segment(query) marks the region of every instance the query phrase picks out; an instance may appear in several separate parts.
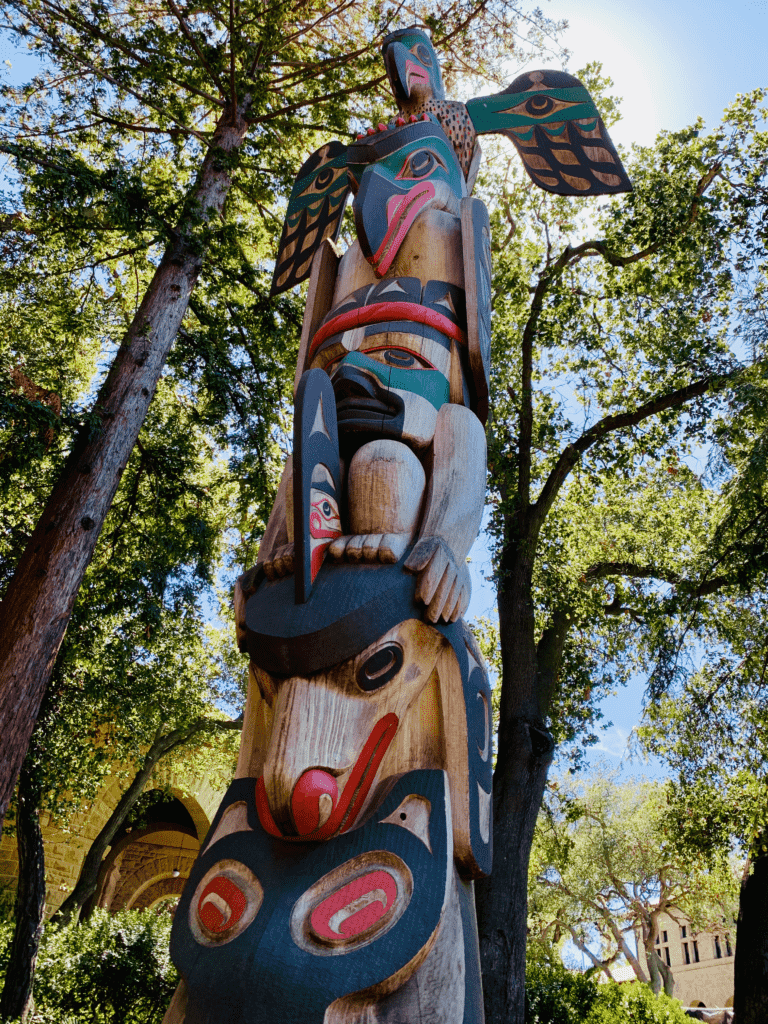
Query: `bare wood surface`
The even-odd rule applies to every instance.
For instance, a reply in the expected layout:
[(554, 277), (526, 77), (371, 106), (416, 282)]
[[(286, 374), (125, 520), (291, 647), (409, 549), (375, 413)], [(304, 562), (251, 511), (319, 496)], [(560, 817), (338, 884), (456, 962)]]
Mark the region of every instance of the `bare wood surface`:
[(328, 550), (332, 557), (352, 561), (396, 563), (414, 538), (418, 527), (426, 481), (424, 470), (416, 455), (404, 444), (387, 438), (367, 443), (357, 451), (350, 463), (347, 486), (349, 534), (333, 542)]
[[(424, 286), (430, 281), (439, 280), (464, 288), (464, 267), (461, 236), (461, 223), (459, 217), (442, 210), (427, 209), (417, 219), (412, 226), (385, 278), (417, 277)], [(355, 240), (344, 254), (339, 265), (333, 301), (333, 307), (337, 305), (348, 295), (367, 284), (376, 283), (379, 279), (363, 256), (359, 243)]]
[(268, 678), (267, 674), (251, 665), (249, 669), (249, 679), (246, 704), (243, 717), (244, 721), (235, 778), (251, 777), (259, 778), (263, 773), (267, 750), (271, 737), (273, 722), (273, 714), (270, 703), (263, 694), (256, 676), (257, 670), (261, 679)]
[(471, 591), (466, 558), (479, 530), (484, 505), (486, 474), (486, 443), (484, 431), (476, 416), (469, 409), (449, 403), (439, 410), (435, 434), (432, 470), (429, 480), (423, 521), (416, 546), (406, 562), (406, 566), (419, 574), (416, 596), (427, 606), (427, 617), (432, 621), (454, 621), (466, 611)]
[(162, 1024), (185, 1024), (187, 1003), (187, 989), (185, 981), (181, 980), (178, 985), (167, 1011), (163, 1019)]
[(310, 342), (323, 319), (331, 309), (340, 259), (330, 241), (326, 239), (319, 247), (313, 259), (309, 283), (293, 390), (295, 395), (302, 375), (308, 367), (306, 363)]
[[(372, 653), (371, 647), (357, 657), (311, 679), (296, 677), (280, 682), (275, 703), (273, 730), (264, 766), (264, 784), (274, 820), (284, 834), (296, 834), (292, 810), (292, 798), (298, 782), (307, 771), (318, 767), (335, 778), (340, 795), (359, 761), (362, 748), (378, 723), (387, 715), (395, 715), (401, 723), (430, 678), (436, 660), (445, 643), (441, 635), (418, 620), (410, 619), (385, 634), (374, 648), (381, 648), (391, 641), (402, 647), (406, 678), (367, 693), (363, 692), (357, 682), (360, 669)], [(389, 757), (376, 774), (376, 779), (406, 771), (414, 753), (408, 748), (406, 766), (402, 768)], [(356, 816), (363, 817), (373, 798), (375, 787), (373, 783)], [(321, 814), (327, 821), (334, 803), (325, 804)], [(426, 742), (429, 747), (434, 741), (429, 737)]]

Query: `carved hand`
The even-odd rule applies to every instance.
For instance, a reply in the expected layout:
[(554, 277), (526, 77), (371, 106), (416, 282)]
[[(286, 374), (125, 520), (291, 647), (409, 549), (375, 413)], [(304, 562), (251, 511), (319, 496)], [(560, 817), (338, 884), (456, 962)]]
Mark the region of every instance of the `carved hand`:
[(387, 564), (394, 564), (402, 557), (406, 550), (410, 541), (409, 534), (368, 534), (362, 535), (342, 536), (333, 541), (329, 548), (330, 556), (338, 561), (346, 560), (352, 562), (377, 562)]
[(294, 571), (294, 545), (292, 542), (278, 548), (271, 559), (263, 563), (264, 571), (267, 579), (271, 581), (282, 577)]
[(432, 536), (420, 539), (406, 562), (405, 567), (419, 574), (415, 597), (426, 605), (426, 618), (435, 623), (441, 618), (445, 621), (455, 621), (466, 611), (471, 593), (471, 585), (468, 569), (465, 562), (458, 563), (449, 547), (441, 537)]

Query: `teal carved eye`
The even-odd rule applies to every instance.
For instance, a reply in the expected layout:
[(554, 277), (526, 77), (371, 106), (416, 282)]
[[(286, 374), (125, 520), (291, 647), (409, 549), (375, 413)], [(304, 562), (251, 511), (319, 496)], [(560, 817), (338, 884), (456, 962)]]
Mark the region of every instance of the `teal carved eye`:
[(428, 177), (437, 170), (447, 171), (447, 167), (441, 158), (431, 149), (420, 149), (410, 154), (405, 161), (397, 177), (401, 179), (419, 179)]

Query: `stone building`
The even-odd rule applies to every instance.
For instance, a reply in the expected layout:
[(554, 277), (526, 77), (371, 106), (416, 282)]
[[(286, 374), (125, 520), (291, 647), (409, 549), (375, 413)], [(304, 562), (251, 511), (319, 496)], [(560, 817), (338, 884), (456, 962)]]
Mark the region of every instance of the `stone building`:
[[(164, 900), (179, 896), (225, 790), (214, 789), (191, 768), (189, 772), (164, 770), (159, 766), (144, 792), (156, 789), (171, 793), (173, 798), (150, 808), (143, 828), (125, 828), (117, 834), (104, 860), (94, 903), (111, 910), (151, 908)], [(119, 780), (112, 778), (93, 803), (71, 818), (65, 830), (45, 814), (41, 814), (41, 829), (45, 846), (47, 894), (46, 899), (46, 917), (55, 912), (75, 884), (88, 849), (114, 809), (123, 791)], [(18, 866), (16, 839), (3, 834), (0, 844), (0, 888), (15, 888)]]
[[(675, 918), (665, 913), (660, 915), (658, 924), (659, 932), (656, 948), (664, 962), (671, 967), (674, 978), (674, 997), (688, 1007), (733, 1007), (734, 977), (734, 933), (724, 924), (720, 929), (695, 932), (684, 914), (675, 910)], [(647, 971), (647, 964), (642, 944), (637, 942), (642, 967)]]

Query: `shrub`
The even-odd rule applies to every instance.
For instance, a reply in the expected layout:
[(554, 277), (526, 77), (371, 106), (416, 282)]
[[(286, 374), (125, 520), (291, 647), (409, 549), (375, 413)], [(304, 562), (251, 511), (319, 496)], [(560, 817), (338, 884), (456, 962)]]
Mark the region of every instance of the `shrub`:
[(562, 965), (534, 963), (528, 966), (526, 974), (526, 1024), (690, 1024), (690, 1018), (686, 1016), (678, 1002), (663, 995), (655, 996), (647, 985), (636, 983), (619, 985), (612, 982), (600, 984), (585, 975), (569, 972)]
[(34, 990), (35, 1010), (29, 1021), (38, 1024), (160, 1024), (178, 980), (178, 975), (170, 960), (168, 949), (171, 923), (170, 915), (151, 911), (124, 911), (113, 915), (97, 909), (87, 922), (58, 929), (46, 928), (38, 959)]
[(531, 963), (526, 968), (526, 1024), (585, 1024), (598, 994), (599, 985), (592, 979), (582, 974), (572, 973), (560, 964)]
[(621, 985), (611, 984), (600, 985), (600, 993), (588, 1019), (589, 1024), (690, 1024), (690, 1019), (683, 1011), (679, 1002), (662, 994), (655, 996), (647, 985), (639, 983)]

